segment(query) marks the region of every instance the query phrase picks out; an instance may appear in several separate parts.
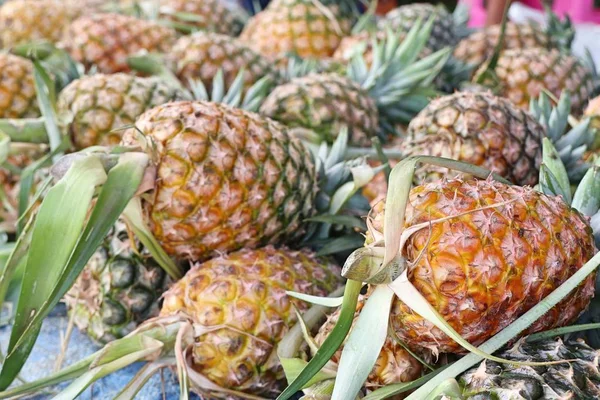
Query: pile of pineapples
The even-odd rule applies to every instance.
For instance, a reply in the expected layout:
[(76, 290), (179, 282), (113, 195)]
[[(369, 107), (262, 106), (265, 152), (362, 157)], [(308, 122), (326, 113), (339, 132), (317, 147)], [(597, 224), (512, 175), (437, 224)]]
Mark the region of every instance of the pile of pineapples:
[[(600, 97), (594, 98), (600, 83), (593, 63), (569, 52), (574, 33), (569, 21), (549, 15), (546, 27), (508, 23), (475, 31), (467, 29), (468, 10), (419, 3), (401, 6), (382, 16), (373, 15), (374, 5), (350, 0), (274, 0), (255, 16), (220, 0), (9, 0), (0, 5), (0, 222), (7, 256), (0, 272), (0, 299), (11, 316), (12, 336), (4, 351), (0, 379), (0, 399), (39, 392), (48, 385), (71, 381), (59, 398), (75, 398), (98, 379), (139, 360), (148, 363), (116, 398), (133, 399), (151, 374), (170, 366), (177, 371), (183, 399), (192, 391), (207, 399), (474, 399), (600, 399), (599, 317), (594, 299), (600, 240)], [(45, 316), (60, 300), (67, 304), (71, 321), (105, 348), (38, 382), (14, 383), (30, 352)]]

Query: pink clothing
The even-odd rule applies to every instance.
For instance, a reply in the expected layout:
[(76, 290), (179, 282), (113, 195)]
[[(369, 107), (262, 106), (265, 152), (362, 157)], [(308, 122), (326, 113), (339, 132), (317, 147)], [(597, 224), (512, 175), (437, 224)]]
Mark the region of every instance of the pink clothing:
[[(574, 23), (581, 22), (600, 23), (600, 9), (594, 7), (594, 0), (554, 0), (552, 8), (557, 15), (561, 16), (568, 14)], [(460, 1), (470, 6), (471, 17), (469, 23), (469, 27), (480, 27), (485, 25), (486, 17), (486, 11), (484, 5), (484, 0), (462, 0)], [(541, 0), (520, 0), (518, 1), (529, 7), (541, 10), (543, 9)]]

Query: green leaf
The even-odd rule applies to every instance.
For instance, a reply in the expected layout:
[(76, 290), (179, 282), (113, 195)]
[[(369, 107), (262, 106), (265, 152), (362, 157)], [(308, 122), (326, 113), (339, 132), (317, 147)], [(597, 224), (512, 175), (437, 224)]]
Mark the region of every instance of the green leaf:
[(317, 252), (317, 256), (324, 256), (338, 253), (350, 250), (356, 249), (362, 246), (364, 242), (364, 238), (360, 235), (356, 234), (357, 235), (346, 235), (329, 241)]
[(337, 307), (341, 306), (343, 301), (343, 297), (323, 297), (308, 295), (303, 293), (299, 293), (290, 291), (285, 292), (290, 296), (309, 303), (323, 306), (328, 307)]
[(582, 179), (573, 197), (572, 206), (583, 214), (590, 217), (596, 214), (600, 209), (600, 166), (595, 165), (591, 167)]
[[(298, 358), (280, 358), (281, 364), (285, 372), (286, 377), (288, 381), (292, 381), (296, 379), (309, 362)], [(336, 374), (334, 372), (321, 370), (310, 379), (304, 386), (304, 388), (310, 387), (316, 383), (334, 378), (335, 378)]]
[(378, 286), (367, 300), (344, 346), (338, 368), (332, 400), (339, 400), (352, 399), (356, 397), (373, 369), (378, 358), (387, 336), (389, 316), (394, 292), (386, 286)]
[(55, 85), (42, 66), (38, 61), (34, 61), (34, 79), (39, 107), (44, 118), (44, 122), (51, 150), (53, 150), (60, 147), (63, 139), (59, 128), (55, 105), (56, 101)]
[(344, 297), (338, 321), (333, 329), (323, 343), (319, 350), (300, 373), (277, 398), (277, 400), (288, 400), (298, 391), (302, 389), (326, 364), (341, 345), (346, 337), (351, 327), (359, 295), (363, 283), (355, 281), (348, 280), (345, 288)]
[(305, 221), (309, 222), (313, 222), (326, 223), (334, 225), (340, 225), (351, 228), (357, 228), (361, 230), (366, 230), (366, 225), (363, 219), (354, 216), (344, 215), (336, 215), (324, 214), (305, 219)]
[(463, 397), (461, 389), (456, 379), (452, 378), (443, 382), (433, 391), (427, 396), (426, 400), (436, 400), (442, 398), (448, 400), (462, 400)]
[(404, 393), (408, 391), (413, 390), (419, 387), (447, 368), (447, 365), (439, 368), (429, 373), (428, 374), (413, 381), (388, 385), (374, 391), (365, 396), (362, 400), (381, 400), (386, 399), (399, 394)]
[(549, 138), (543, 138), (543, 158), (542, 163), (552, 174), (556, 179), (559, 185), (560, 194), (563, 195), (567, 204), (571, 204), (572, 199), (569, 178), (565, 167), (556, 149)]
[(21, 369), (34, 343), (41, 326), (41, 318), (36, 320), (36, 316), (40, 314), (42, 306), (54, 289), (73, 249), (80, 235), (95, 188), (107, 178), (104, 170), (96, 158), (91, 157), (75, 162), (74, 166), (60, 182), (49, 191), (40, 208), (33, 229), (31, 245), (28, 255), (25, 276), (22, 286), (15, 321), (11, 335), (7, 355), (0, 374), (0, 390), (6, 389)]

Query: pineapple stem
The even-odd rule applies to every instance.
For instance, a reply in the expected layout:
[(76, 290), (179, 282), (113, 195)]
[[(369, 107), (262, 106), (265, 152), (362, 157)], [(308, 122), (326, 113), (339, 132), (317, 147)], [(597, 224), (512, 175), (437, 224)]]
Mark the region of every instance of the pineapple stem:
[(498, 40), (495, 46), (493, 55), (487, 65), (486, 69), (478, 78), (476, 84), (483, 84), (485, 80), (491, 77), (495, 76), (495, 70), (500, 54), (504, 47), (505, 35), (506, 27), (508, 20), (508, 12), (510, 8), (511, 1), (506, 1), (504, 9), (503, 14), (500, 33)]

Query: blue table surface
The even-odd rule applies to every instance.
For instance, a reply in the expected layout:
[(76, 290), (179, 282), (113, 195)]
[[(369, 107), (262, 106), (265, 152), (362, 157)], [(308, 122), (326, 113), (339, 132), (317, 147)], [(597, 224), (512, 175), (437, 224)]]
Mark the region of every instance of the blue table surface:
[[(28, 381), (36, 380), (48, 375), (54, 370), (56, 361), (60, 353), (62, 340), (67, 329), (68, 321), (63, 305), (57, 307), (45, 321), (33, 351), (22, 371), (21, 377)], [(78, 398), (85, 400), (92, 399), (112, 399), (119, 391), (135, 374), (143, 364), (137, 363), (123, 370), (108, 376), (97, 382)], [(179, 388), (177, 378), (170, 370), (164, 370), (162, 381), (159, 373), (153, 376), (135, 398), (141, 400), (179, 399)], [(64, 360), (63, 366), (69, 365), (98, 350), (99, 346), (93, 343), (87, 335), (74, 328), (72, 333)], [(10, 327), (0, 327), (0, 345), (4, 354), (10, 337)], [(52, 398), (64, 384), (45, 394), (36, 395), (30, 398), (39, 400)], [(191, 399), (200, 399), (196, 395)]]

